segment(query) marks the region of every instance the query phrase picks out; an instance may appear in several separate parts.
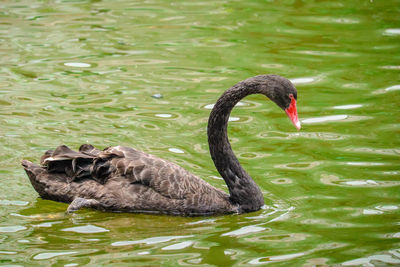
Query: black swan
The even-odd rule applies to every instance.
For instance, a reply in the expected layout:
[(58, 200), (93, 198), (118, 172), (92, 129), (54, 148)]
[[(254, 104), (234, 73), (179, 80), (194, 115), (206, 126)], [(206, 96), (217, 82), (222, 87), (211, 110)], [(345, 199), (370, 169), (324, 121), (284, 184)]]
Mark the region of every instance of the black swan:
[(229, 194), (214, 187), (176, 164), (128, 147), (117, 146), (107, 148), (101, 151), (88, 144), (81, 145), (79, 152), (74, 151), (63, 145), (48, 151), (41, 158), (41, 167), (23, 159), (22, 164), (34, 188), (42, 198), (69, 203), (68, 212), (73, 212), (81, 208), (92, 208), (105, 211), (155, 213), (188, 216), (193, 216), (249, 212), (259, 210), (264, 204), (263, 194), (257, 185), (242, 167), (233, 152), (227, 136), (227, 125), (231, 110), (241, 99), (251, 94), (262, 94), (266, 96), (284, 110), (297, 129), (301, 127), (298, 119), (296, 105), (297, 91), (290, 81), (277, 75), (259, 75), (240, 82), (224, 92), (212, 109), (208, 123), (208, 138), (210, 153), (216, 168), (225, 181), (229, 190)]

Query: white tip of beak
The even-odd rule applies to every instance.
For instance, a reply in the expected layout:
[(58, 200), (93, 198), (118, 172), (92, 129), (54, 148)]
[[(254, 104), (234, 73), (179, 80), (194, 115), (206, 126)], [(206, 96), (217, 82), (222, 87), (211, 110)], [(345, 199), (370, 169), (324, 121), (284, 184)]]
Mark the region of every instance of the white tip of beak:
[(295, 126), (297, 129), (298, 130), (302, 129), (301, 128), (301, 124), (299, 120), (297, 120), (295, 124)]

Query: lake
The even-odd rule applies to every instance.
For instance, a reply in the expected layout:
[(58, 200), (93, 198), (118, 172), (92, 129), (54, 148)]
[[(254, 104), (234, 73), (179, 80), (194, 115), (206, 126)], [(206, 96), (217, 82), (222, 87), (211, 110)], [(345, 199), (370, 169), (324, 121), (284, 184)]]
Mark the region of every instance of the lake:
[[(400, 265), (400, 53), (400, 1), (300, 1), (159, 1), (82, 1), (78, 0), (32, 1), (21, 0), (0, 2), (0, 147), (0, 266), (251, 266), (256, 265), (291, 266), (377, 266)], [(298, 108), (302, 129), (298, 132), (279, 108), (261, 95), (249, 96), (238, 104), (230, 116), (229, 133), (232, 146), (240, 162), (260, 187), (264, 195), (265, 205), (262, 210), (248, 214), (204, 217), (188, 217), (100, 212), (86, 209), (71, 215), (65, 213), (67, 204), (40, 199), (32, 187), (20, 164), (22, 158), (37, 162), (44, 151), (65, 144), (76, 150), (81, 143), (90, 143), (100, 148), (116, 145), (130, 146), (175, 162), (218, 188), (227, 190), (209, 156), (206, 133), (207, 121), (212, 105), (225, 89), (248, 77), (268, 73), (279, 74), (291, 80), (298, 89)]]

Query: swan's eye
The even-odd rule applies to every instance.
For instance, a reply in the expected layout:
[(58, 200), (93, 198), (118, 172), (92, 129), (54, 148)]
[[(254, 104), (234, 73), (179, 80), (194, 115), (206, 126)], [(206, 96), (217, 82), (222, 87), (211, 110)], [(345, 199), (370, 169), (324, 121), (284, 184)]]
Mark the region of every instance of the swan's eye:
[(291, 93), (288, 95), (291, 101), (292, 99), (297, 100), (297, 94), (296, 93), (294, 94)]

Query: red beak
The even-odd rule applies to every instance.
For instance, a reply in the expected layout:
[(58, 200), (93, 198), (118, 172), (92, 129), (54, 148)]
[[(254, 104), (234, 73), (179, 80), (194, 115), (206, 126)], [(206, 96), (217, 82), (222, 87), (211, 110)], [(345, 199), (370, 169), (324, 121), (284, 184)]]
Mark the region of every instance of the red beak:
[(292, 95), (291, 97), (291, 102), (289, 106), (285, 111), (287, 115), (293, 124), (297, 129), (298, 130), (300, 130), (301, 126), (300, 122), (298, 119), (297, 109), (296, 104), (296, 100)]

